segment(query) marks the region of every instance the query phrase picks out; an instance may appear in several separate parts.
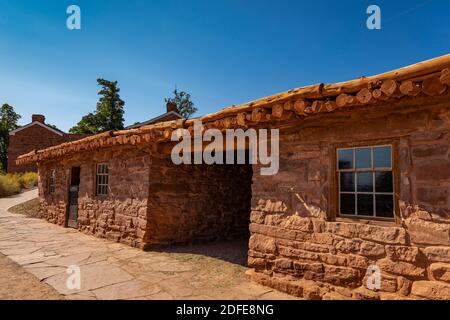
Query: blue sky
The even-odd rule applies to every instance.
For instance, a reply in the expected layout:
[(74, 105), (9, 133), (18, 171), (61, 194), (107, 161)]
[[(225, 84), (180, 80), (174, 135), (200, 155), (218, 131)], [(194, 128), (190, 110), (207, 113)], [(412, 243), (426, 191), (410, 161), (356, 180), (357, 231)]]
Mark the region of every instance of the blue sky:
[[(190, 92), (199, 110), (198, 115), (208, 113), (233, 104), (238, 104), (296, 87), (322, 82), (331, 83), (386, 71), (450, 52), (450, 0), (444, 0), (339, 0), (290, 1), (276, 0), (154, 0), (150, 1), (66, 0), (0, 0), (0, 103), (8, 102), (22, 115), (21, 124), (28, 123), (33, 112), (45, 114), (48, 122), (66, 130), (78, 122), (83, 115), (94, 110), (98, 97), (97, 77), (118, 81), (125, 103), (125, 123), (129, 124), (154, 117), (165, 111), (164, 98), (170, 96), (174, 87)], [(382, 30), (368, 30), (366, 26), (366, 9), (371, 3), (380, 6), (382, 14)], [(72, 3), (81, 7), (82, 29), (70, 31), (66, 27), (66, 9)]]

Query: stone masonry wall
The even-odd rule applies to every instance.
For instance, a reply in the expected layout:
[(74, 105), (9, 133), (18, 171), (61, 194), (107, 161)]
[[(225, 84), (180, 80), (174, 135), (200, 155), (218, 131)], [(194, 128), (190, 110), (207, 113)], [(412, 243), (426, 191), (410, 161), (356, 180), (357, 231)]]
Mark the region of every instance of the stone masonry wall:
[[(412, 110), (388, 107), (384, 110), (341, 113), (335, 117), (319, 118), (281, 132), (280, 151), (280, 170), (276, 176), (260, 176), (256, 167), (254, 177), (248, 263), (254, 270), (247, 273), (251, 278), (260, 283), (292, 294), (310, 299), (376, 299), (385, 298), (450, 299), (450, 109), (448, 104)], [(374, 140), (390, 140), (398, 144), (398, 167), (400, 174), (398, 195), (400, 216), (397, 222), (379, 222), (339, 218), (333, 219), (334, 204), (333, 193), (337, 188), (333, 184), (333, 157), (336, 145), (351, 142), (366, 142), (370, 146)], [(371, 265), (377, 265), (381, 271), (381, 290), (373, 291), (366, 288), (367, 268)]]
[(229, 239), (241, 237), (248, 237), (248, 230), (250, 214), (252, 165), (174, 165), (170, 158), (152, 158), (150, 170), (148, 228), (146, 242), (150, 245), (154, 244), (187, 243), (195, 241), (205, 241), (219, 239)]
[[(71, 167), (81, 167), (78, 205), (78, 229), (83, 232), (138, 247), (143, 247), (142, 241), (146, 231), (146, 223), (148, 192), (148, 181), (149, 153), (133, 148), (118, 147), (104, 151), (100, 151), (93, 154), (83, 153), (73, 157), (56, 162), (48, 162), (39, 164), (39, 193), (41, 198), (40, 215), (49, 221), (64, 226), (67, 222), (67, 206)], [(109, 194), (104, 197), (95, 195), (94, 185), (96, 163), (108, 162), (109, 170)], [(55, 194), (49, 194), (47, 188), (47, 177), (50, 169), (57, 169)]]

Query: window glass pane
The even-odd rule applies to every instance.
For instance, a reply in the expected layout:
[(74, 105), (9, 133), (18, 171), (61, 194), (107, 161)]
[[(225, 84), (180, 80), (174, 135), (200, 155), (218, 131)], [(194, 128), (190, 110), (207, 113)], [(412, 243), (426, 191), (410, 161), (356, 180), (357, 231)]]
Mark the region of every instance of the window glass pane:
[(379, 217), (387, 217), (391, 218), (394, 217), (394, 210), (393, 195), (376, 195), (376, 216)]
[(388, 172), (379, 172), (375, 173), (375, 182), (376, 186), (375, 191), (378, 192), (393, 192), (393, 185), (392, 172), (390, 171)]
[(373, 173), (371, 172), (363, 172), (361, 173), (357, 173), (357, 191), (360, 192), (373, 192)]
[(105, 165), (104, 171), (107, 175), (108, 171), (108, 165)]
[(340, 191), (350, 192), (354, 192), (355, 190), (355, 173), (351, 172), (341, 172), (340, 175)]
[(353, 167), (353, 150), (351, 149), (347, 150), (339, 150), (338, 153), (338, 165), (339, 169), (352, 169)]
[(373, 195), (359, 194), (358, 193), (357, 199), (357, 203), (358, 215), (369, 216), (373, 216)]
[(377, 168), (390, 168), (391, 166), (391, 147), (387, 146), (388, 147), (376, 147), (373, 149), (374, 155), (374, 167)]
[(354, 215), (355, 213), (355, 195), (353, 194), (340, 194), (340, 213), (346, 215)]
[(355, 151), (355, 157), (356, 167), (357, 169), (368, 168), (372, 168), (371, 152), (371, 148), (357, 148)]

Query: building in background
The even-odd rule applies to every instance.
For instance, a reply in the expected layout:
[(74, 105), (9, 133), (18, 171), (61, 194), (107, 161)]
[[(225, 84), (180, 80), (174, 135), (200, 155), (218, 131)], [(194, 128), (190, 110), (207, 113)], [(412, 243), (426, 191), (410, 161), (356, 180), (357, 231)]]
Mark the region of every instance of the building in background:
[(37, 166), (33, 164), (18, 167), (15, 162), (17, 157), (22, 154), (60, 144), (65, 142), (74, 141), (87, 136), (86, 134), (69, 134), (45, 123), (45, 115), (34, 114), (30, 123), (10, 132), (8, 154), (8, 173), (15, 173), (32, 171), (37, 172)]
[(126, 127), (126, 129), (129, 129), (138, 128), (145, 125), (155, 124), (156, 123), (168, 121), (181, 119), (183, 118), (179, 113), (179, 111), (175, 103), (169, 102), (166, 104), (167, 112), (159, 116), (143, 122), (136, 123), (130, 126)]

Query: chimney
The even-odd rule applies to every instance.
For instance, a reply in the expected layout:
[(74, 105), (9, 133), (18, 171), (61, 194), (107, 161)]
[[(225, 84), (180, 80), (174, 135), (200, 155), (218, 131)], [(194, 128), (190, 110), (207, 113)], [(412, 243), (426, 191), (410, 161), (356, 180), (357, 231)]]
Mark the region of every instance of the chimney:
[(45, 116), (43, 115), (37, 114), (33, 114), (32, 117), (32, 122), (39, 122), (44, 124), (45, 122)]
[(166, 106), (167, 108), (167, 113), (173, 111), (178, 113), (179, 111), (177, 107), (176, 103), (172, 102), (167, 102)]

